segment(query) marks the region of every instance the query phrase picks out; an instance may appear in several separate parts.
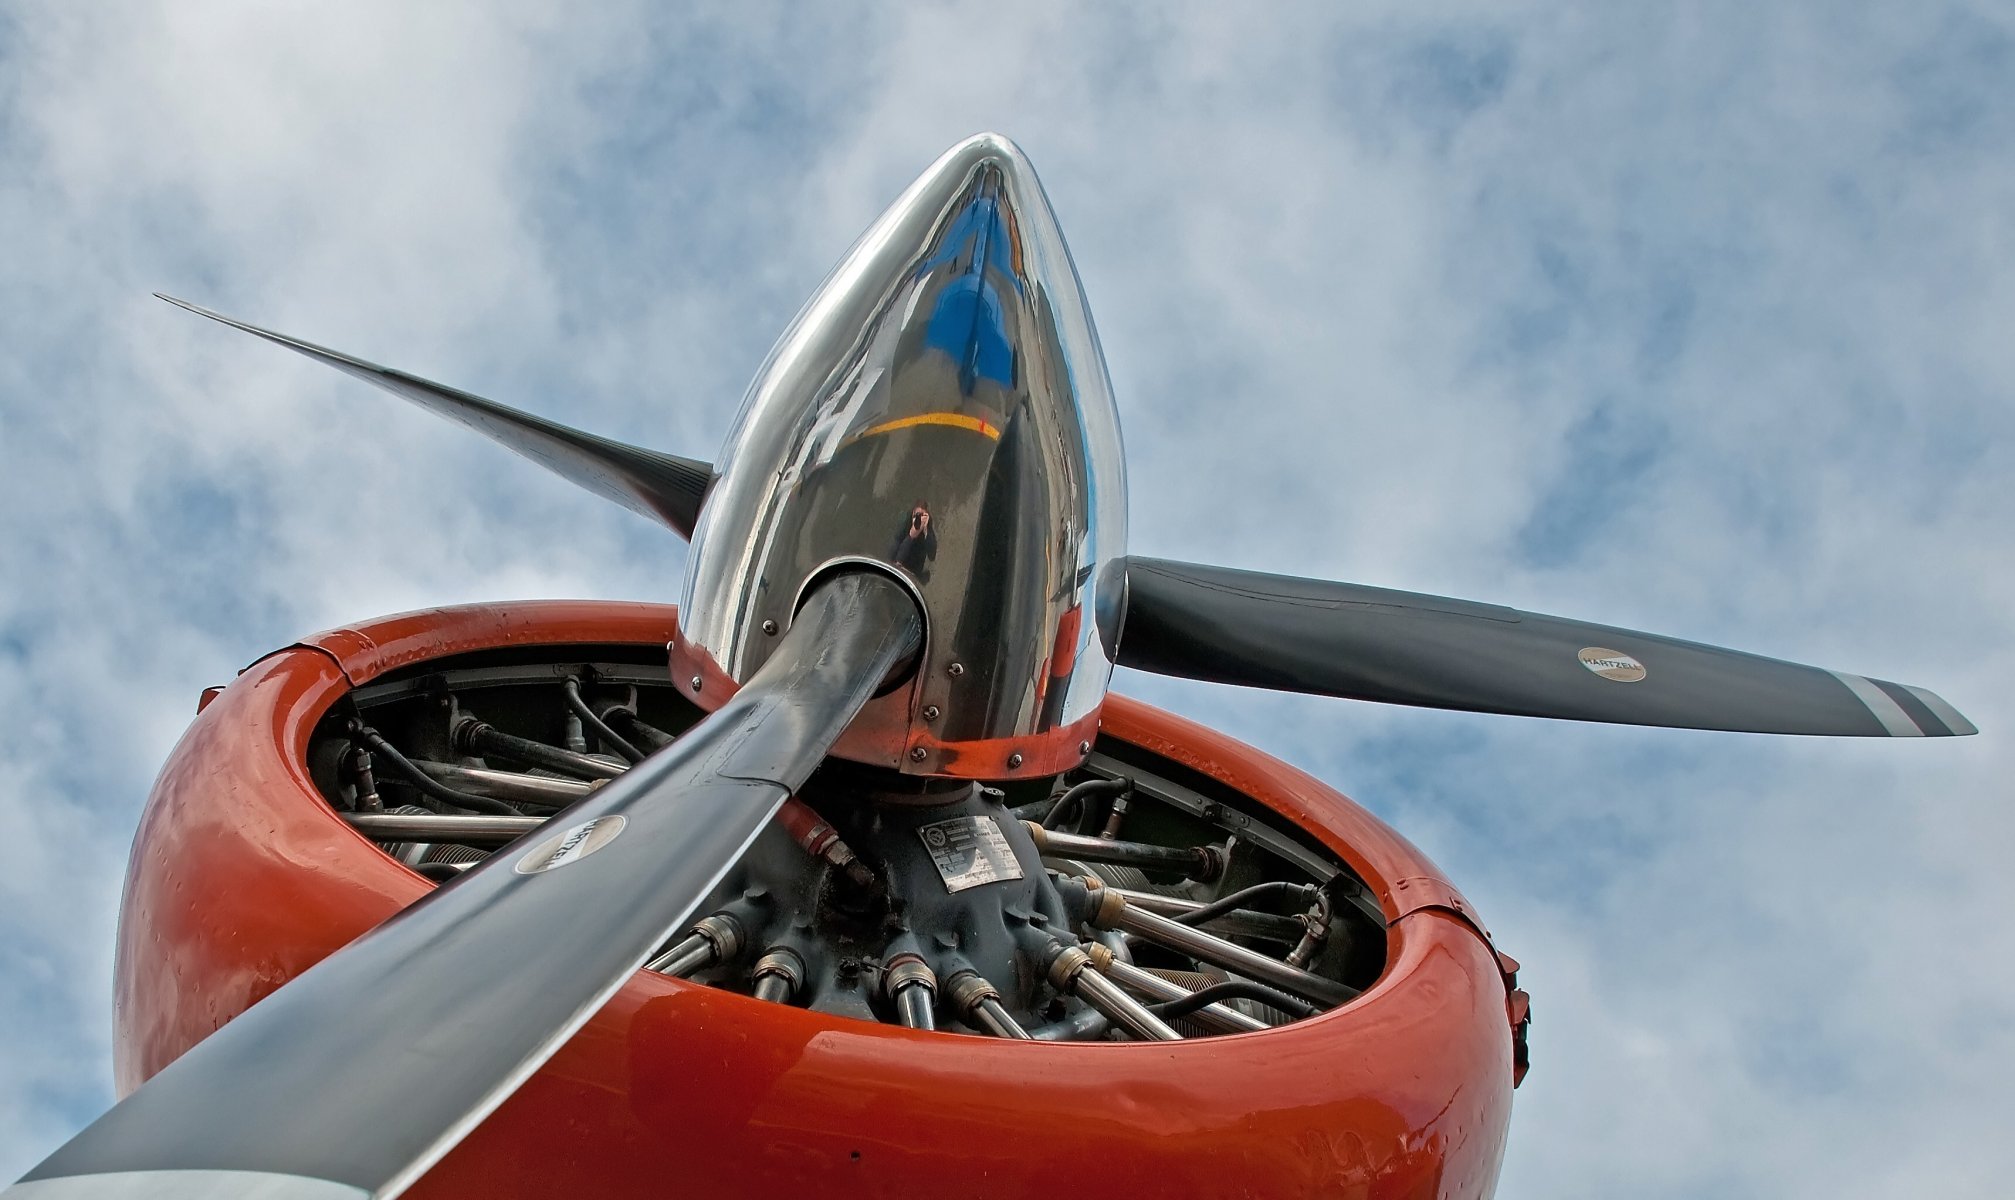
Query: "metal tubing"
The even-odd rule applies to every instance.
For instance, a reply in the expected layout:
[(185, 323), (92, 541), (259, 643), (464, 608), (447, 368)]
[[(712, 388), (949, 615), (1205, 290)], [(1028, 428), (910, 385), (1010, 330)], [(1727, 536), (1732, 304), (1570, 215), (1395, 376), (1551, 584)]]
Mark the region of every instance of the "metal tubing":
[(914, 983), (899, 989), (894, 998), (899, 1022), (910, 1029), (934, 1030), (933, 999), (930, 989), (919, 983)]
[(1214, 879), (1221, 867), (1221, 856), (1211, 847), (1172, 847), (1133, 842), (1111, 841), (1056, 831), (1032, 822), (1024, 822), (1042, 853), (1068, 858), (1132, 866), (1146, 870), (1178, 872), (1200, 880)]
[(1128, 995), (1109, 979), (1095, 970), (1087, 968), (1079, 971), (1072, 982), (1073, 990), (1078, 997), (1142, 1040), (1175, 1041), (1183, 1036)]
[(484, 796), (460, 792), (431, 779), (409, 759), (378, 732), (357, 719), (348, 723), (351, 736), (364, 742), (407, 777), (408, 782), (422, 793), (438, 801), (465, 809), (502, 815), (512, 814), (516, 811), (503, 802)]
[(460, 815), (381, 813), (347, 813), (342, 816), (352, 827), (374, 839), (408, 841), (448, 841), (497, 846), (512, 841), (544, 824), (547, 818), (526, 815), (496, 816), (481, 814)]
[(1358, 989), (1303, 971), (1213, 935), (1133, 906), (1129, 901), (1113, 918), (1111, 926), (1234, 972), (1265, 982), (1288, 992), (1326, 1006), (1342, 1005), (1360, 993)]
[(1014, 1020), (996, 998), (990, 996), (979, 1000), (971, 1012), (974, 1021), (995, 1036), (1010, 1039), (1033, 1040), (1030, 1034)]
[[(1224, 934), (1255, 937), (1291, 945), (1306, 932), (1302, 922), (1296, 918), (1245, 910), (1237, 910), (1206, 920), (1204, 924)], [(1175, 917), (1201, 909), (1204, 902), (1130, 889), (1111, 887), (1107, 889), (1123, 897), (1129, 905), (1164, 916)]]
[[(458, 781), (479, 793), (487, 789), (511, 799), (565, 806), (593, 789), (598, 783), (471, 768), (450, 764), (426, 762), (416, 764), (428, 773), (446, 781)], [(808, 852), (849, 873), (860, 885), (872, 885), (876, 877), (822, 820), (803, 803), (792, 797), (785, 801), (778, 818)], [(466, 735), (472, 747), (500, 739), (520, 741), (484, 725)], [(637, 721), (632, 727), (649, 733), (655, 750), (671, 743), (671, 737)], [(630, 767), (577, 756), (607, 773), (603, 778), (615, 778)], [(557, 755), (569, 754), (551, 746), (543, 749)]]
[(742, 922), (726, 910), (701, 919), (684, 938), (662, 954), (646, 962), (645, 968), (665, 974), (682, 977), (702, 967), (731, 960), (738, 956), (746, 943)]
[(1180, 923), (1199, 926), (1213, 918), (1238, 909), (1245, 904), (1262, 896), (1283, 892), (1289, 892), (1306, 898), (1320, 893), (1314, 885), (1282, 881), (1269, 881), (1250, 886), (1208, 902), (1193, 910), (1173, 917)]
[(479, 755), (500, 757), (568, 774), (585, 779), (612, 779), (622, 774), (629, 765), (608, 762), (532, 740), (505, 733), (479, 720), (467, 719), (456, 728), (456, 741), (459, 746)]
[(696, 933), (690, 934), (665, 952), (645, 964), (647, 969), (672, 977), (683, 978), (702, 967), (710, 964), (717, 956), (712, 942)]
[[(1179, 1000), (1194, 993), (1176, 983), (1116, 959), (1102, 969), (1115, 982), (1158, 1001)], [(1190, 1020), (1223, 1033), (1254, 1032), (1272, 1028), (1267, 1023), (1221, 1004), (1211, 1004), (1190, 1014)]]
[(593, 783), (571, 779), (558, 779), (515, 772), (469, 767), (427, 760), (415, 760), (414, 765), (430, 776), (460, 790), (507, 800), (514, 800), (557, 808), (570, 804), (593, 789)]

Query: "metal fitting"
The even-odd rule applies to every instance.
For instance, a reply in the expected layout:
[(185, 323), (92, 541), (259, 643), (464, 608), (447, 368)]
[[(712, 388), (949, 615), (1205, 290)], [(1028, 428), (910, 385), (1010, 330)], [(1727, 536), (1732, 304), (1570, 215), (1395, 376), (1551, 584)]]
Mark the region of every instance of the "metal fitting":
[(1092, 958), (1083, 950), (1074, 946), (1067, 946), (1057, 943), (1057, 952), (1049, 961), (1047, 974), (1050, 984), (1061, 992), (1073, 992), (1075, 980), (1084, 969), (1092, 964)]
[(883, 985), (884, 995), (893, 1000), (906, 988), (920, 985), (935, 994), (937, 987), (936, 975), (918, 954), (903, 954), (884, 964)]
[(745, 944), (745, 935), (741, 922), (724, 912), (714, 914), (702, 919), (693, 926), (691, 933), (707, 941), (712, 946), (717, 961), (729, 961), (739, 955)]
[(916, 954), (902, 954), (886, 962), (882, 982), (885, 994), (895, 1007), (901, 1024), (911, 1028), (929, 1030), (935, 1028), (933, 1013), (937, 984), (935, 973)]
[(1107, 819), (1099, 835), (1101, 840), (1112, 841), (1117, 839), (1129, 808), (1128, 794), (1124, 792), (1113, 798)]
[(1117, 889), (1100, 888), (1091, 891), (1090, 896), (1093, 907), (1088, 923), (1100, 929), (1113, 928), (1127, 908), (1127, 900)]
[(803, 959), (797, 952), (786, 946), (773, 946), (756, 963), (752, 974), (755, 998), (781, 1003), (789, 1003), (797, 994), (803, 983), (806, 969)]
[(969, 969), (956, 972), (944, 981), (944, 995), (951, 1008), (965, 1020), (986, 1000), (998, 1000), (999, 994), (995, 987), (975, 971)]
[(699, 970), (730, 960), (741, 952), (745, 937), (740, 921), (723, 912), (714, 914), (696, 923), (681, 940), (645, 964), (647, 969), (675, 977), (684, 978)]

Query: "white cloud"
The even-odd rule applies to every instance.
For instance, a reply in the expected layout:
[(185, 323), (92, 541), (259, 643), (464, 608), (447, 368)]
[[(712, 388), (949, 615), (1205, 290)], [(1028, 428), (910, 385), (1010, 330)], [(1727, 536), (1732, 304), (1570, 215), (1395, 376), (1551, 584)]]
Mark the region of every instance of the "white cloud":
[(352, 5), (327, 13), (138, 4), (16, 6), (0, 60), (0, 218), (15, 234), (0, 285), (0, 547), (0, 712), (6, 841), (0, 863), (0, 1175), (23, 1169), (105, 1099), (110, 942), (123, 845), (147, 782), (205, 684), (309, 628), (415, 605), (527, 594), (671, 596), (683, 551), (652, 529), (350, 382), (147, 299), (156, 288), (628, 439), (708, 455), (767, 342), (861, 225), (947, 143), (983, 127), (1016, 136), (1042, 169), (1101, 321), (1129, 438), (1136, 550), (1450, 593), (1677, 633), (1938, 687), (1989, 732), (1964, 743), (1862, 745), (1591, 728), (1394, 710), (1129, 677), (1124, 686), (1211, 720), (1360, 794), (1447, 865), (1526, 967), (1536, 1006), (1535, 1067), (1514, 1117), (1505, 1196), (1995, 1194), (2010, 1172), (2011, 891), (2006, 876), (2010, 640), (2011, 263), (2007, 21), (1954, 6), (1777, 7), (1289, 11), (931, 8), (807, 16), (788, 26), (728, 7), (676, 18), (639, 4), (583, 20), (541, 5)]

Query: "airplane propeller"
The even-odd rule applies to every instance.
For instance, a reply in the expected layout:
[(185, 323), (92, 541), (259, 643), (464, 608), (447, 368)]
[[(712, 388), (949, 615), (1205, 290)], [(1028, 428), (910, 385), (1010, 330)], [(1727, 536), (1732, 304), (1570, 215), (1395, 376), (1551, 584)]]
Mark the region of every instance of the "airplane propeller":
[(1976, 734), (1977, 729), (1931, 691), (1667, 637), (1473, 602), (1371, 587), (1137, 557), (1127, 559), (1128, 606), (1117, 660), (1124, 665), (1178, 677), (1433, 708), (1676, 728), (1839, 736), (1942, 736)]
[[(1785, 734), (1894, 737), (1970, 735), (1978, 729), (1936, 692), (1673, 638), (1480, 603), (1359, 585), (1129, 555), (1125, 560), (1126, 602), (1116, 656), (1118, 664), (1176, 677), (1423, 707), (1634, 725)], [(560, 426), (478, 397), (248, 324), (165, 295), (172, 303), (313, 357), (466, 424), (587, 488), (688, 534), (713, 469), (708, 464), (633, 447)]]
[[(1013, 734), (1064, 734), (1059, 760), (1075, 767), (1089, 751), (1110, 662), (1181, 677), (1430, 707), (1658, 726), (1866, 736), (1970, 735), (1976, 729), (1933, 692), (1677, 640), (1465, 601), (1124, 555), (1123, 473), (1103, 369), (1075, 277), (1034, 178), (1010, 143), (984, 134), (953, 149), (862, 240), (766, 370), (761, 416), (805, 442), (774, 471), (759, 463), (742, 498), (834, 507), (832, 520), (714, 538), (766, 603), (786, 604), (811, 579), (798, 609), (727, 625), (764, 631), (760, 664), (693, 729), (567, 810), (533, 848), (497, 854), (292, 980), (173, 1062), (4, 1193), (5, 1200), (105, 1200), (139, 1196), (330, 1200), (398, 1195), (540, 1066), (704, 901), (894, 671), (926, 652), (925, 619), (951, 643), (962, 631), (931, 605), (971, 606), (963, 655), (1002, 647), (1035, 678), (986, 679), (951, 659), (926, 712), (951, 724), (961, 695)], [(705, 501), (736, 514), (734, 480), (705, 463), (612, 441), (164, 296), (170, 302), (309, 356), (471, 428), (602, 496), (693, 537)], [(789, 579), (754, 568), (882, 513), (835, 463), (857, 472), (907, 465), (969, 487), (936, 513), (904, 493), (893, 550), (879, 557), (851, 552)], [(963, 512), (976, 572), (931, 565), (947, 512)], [(896, 748), (905, 768), (992, 779), (919, 741)], [(999, 763), (1030, 778), (1062, 771), (1015, 750)], [(923, 411), (863, 410), (897, 392)], [(938, 748), (980, 745), (981, 735), (945, 733)], [(1081, 453), (1046, 466), (1050, 446)], [(1023, 510), (1055, 518), (1032, 532)], [(927, 407), (956, 392), (958, 412)], [(1103, 530), (1085, 512), (1109, 505)]]
[(663, 524), (689, 539), (713, 471), (706, 463), (617, 442), (552, 422), (474, 395), (301, 340), (241, 322), (185, 300), (155, 292), (157, 298), (289, 348), (461, 424), (522, 455), (598, 495)]

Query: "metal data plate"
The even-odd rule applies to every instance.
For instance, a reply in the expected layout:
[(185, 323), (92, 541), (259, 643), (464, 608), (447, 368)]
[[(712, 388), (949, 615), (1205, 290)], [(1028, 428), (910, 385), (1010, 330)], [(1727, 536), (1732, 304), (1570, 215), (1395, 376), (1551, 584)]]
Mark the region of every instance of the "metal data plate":
[(1024, 878), (1021, 867), (995, 819), (987, 815), (967, 815), (918, 827), (918, 831), (948, 891), (954, 893), (990, 883)]

